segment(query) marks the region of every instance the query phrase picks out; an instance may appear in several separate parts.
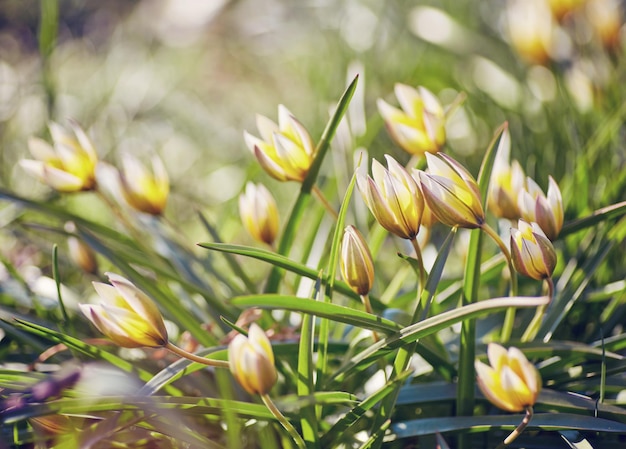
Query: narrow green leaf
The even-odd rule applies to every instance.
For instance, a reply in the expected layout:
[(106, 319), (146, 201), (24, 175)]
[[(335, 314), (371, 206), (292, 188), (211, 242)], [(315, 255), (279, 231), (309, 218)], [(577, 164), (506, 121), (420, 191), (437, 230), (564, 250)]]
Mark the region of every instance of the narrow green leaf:
[(587, 217), (565, 223), (558, 237), (560, 239), (584, 229), (586, 229), (604, 221), (619, 217), (626, 214), (626, 201), (617, 203), (597, 210)]

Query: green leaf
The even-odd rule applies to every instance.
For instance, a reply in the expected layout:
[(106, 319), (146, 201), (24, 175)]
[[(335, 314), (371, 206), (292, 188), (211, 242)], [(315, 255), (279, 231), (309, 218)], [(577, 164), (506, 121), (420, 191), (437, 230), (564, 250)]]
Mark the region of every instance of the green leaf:
[(587, 217), (565, 223), (557, 238), (561, 239), (568, 235), (593, 226), (604, 221), (619, 217), (626, 214), (626, 200), (597, 210)]

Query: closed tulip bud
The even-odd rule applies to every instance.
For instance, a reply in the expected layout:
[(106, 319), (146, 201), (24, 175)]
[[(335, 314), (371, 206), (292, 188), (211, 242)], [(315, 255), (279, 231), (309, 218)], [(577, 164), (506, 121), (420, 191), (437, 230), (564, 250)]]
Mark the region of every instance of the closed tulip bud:
[(394, 159), (387, 155), (388, 170), (374, 159), (372, 163), (372, 178), (362, 173), (357, 173), (357, 184), (365, 203), (381, 226), (390, 232), (404, 239), (414, 239), (419, 230), (424, 206), (424, 200), (415, 179)]
[(442, 153), (436, 155), (426, 154), (429, 172), (419, 171), (414, 172), (420, 181), (424, 198), (428, 206), (439, 221), (450, 226), (458, 226), (470, 229), (480, 227), (484, 222), (485, 217), (478, 186), (471, 174), (461, 165), (450, 157)]
[(506, 166), (494, 167), (488, 198), (488, 207), (496, 217), (514, 220), (521, 218), (517, 200), (519, 192), (524, 189), (525, 177), (524, 171), (518, 161), (513, 161), (510, 166)]
[(359, 295), (367, 295), (372, 287), (374, 279), (374, 267), (372, 257), (369, 249), (362, 235), (354, 226), (350, 225), (345, 228), (341, 248), (340, 266), (342, 275), (347, 284)]
[(536, 223), (529, 224), (522, 220), (519, 220), (518, 229), (511, 229), (511, 255), (513, 264), (515, 268), (519, 273), (537, 280), (541, 280), (551, 277), (556, 265), (556, 253), (552, 244), (541, 229)]
[(396, 84), (394, 91), (402, 109), (395, 108), (380, 98), (377, 103), (378, 109), (385, 122), (386, 127), (391, 137), (399, 146), (410, 154), (421, 155), (427, 152), (435, 153), (439, 151), (445, 142), (446, 138), (445, 125), (445, 116), (444, 111), (438, 99), (427, 89), (420, 86), (416, 89), (403, 84)]
[(163, 319), (156, 305), (147, 295), (126, 279), (113, 273), (106, 273), (111, 285), (97, 282), (92, 283), (103, 303), (94, 305), (80, 304), (81, 310), (97, 329), (118, 345), (125, 348), (146, 347), (162, 347), (168, 343), (168, 336)]
[(243, 388), (250, 394), (258, 394), (263, 395), (268, 393), (277, 381), (277, 373), (274, 364), (274, 356), (272, 347), (268, 338), (262, 329), (254, 323), (250, 326), (248, 337), (240, 334), (235, 337), (229, 345), (228, 352), (230, 371)]
[(93, 190), (96, 186), (95, 168), (98, 160), (97, 155), (90, 140), (81, 128), (77, 124), (72, 124), (72, 134), (65, 130), (55, 123), (51, 123), (49, 127), (54, 145), (52, 146), (41, 139), (31, 138), (28, 143), (30, 151), (35, 160), (26, 159), (19, 161), (20, 165), (29, 173), (59, 192), (72, 192)]
[(537, 369), (532, 365), (518, 348), (512, 347), (507, 351), (504, 347), (494, 343), (489, 343), (487, 353), (490, 366), (477, 360), (475, 363), (478, 385), (485, 397), (495, 406), (509, 412), (519, 412), (534, 405), (541, 389), (541, 378)]
[(526, 190), (520, 191), (518, 199), (518, 204), (521, 214), (521, 218), (529, 222), (536, 222), (550, 240), (555, 240), (563, 227), (564, 214), (562, 198), (558, 185), (550, 175), (547, 197), (533, 179), (528, 177), (526, 181)]
[(278, 209), (275, 200), (269, 191), (261, 184), (255, 184), (248, 182), (244, 191), (239, 198), (239, 211), (242, 222), (246, 229), (253, 238), (268, 245), (272, 245), (278, 233), (279, 223)]
[[(96, 274), (98, 270), (98, 266), (95, 253), (91, 247), (90, 247), (84, 242), (71, 234), (67, 240), (69, 256), (74, 263), (84, 271), (91, 274)], [(72, 222), (67, 222), (63, 228), (69, 233), (74, 233), (76, 230), (76, 225)]]
[(278, 105), (278, 124), (263, 116), (257, 115), (257, 127), (261, 136), (260, 139), (244, 131), (244, 138), (247, 145), (267, 173), (274, 178), (280, 181), (292, 180), (302, 182), (306, 177), (313, 161), (315, 149), (312, 141), (306, 129), (289, 111), (284, 105)]
[(169, 194), (170, 187), (168, 174), (161, 160), (155, 156), (152, 160), (152, 171), (148, 170), (138, 159), (129, 154), (124, 154), (122, 161), (123, 170), (119, 172), (121, 191), (127, 203), (137, 211), (153, 215), (161, 215), (165, 208)]

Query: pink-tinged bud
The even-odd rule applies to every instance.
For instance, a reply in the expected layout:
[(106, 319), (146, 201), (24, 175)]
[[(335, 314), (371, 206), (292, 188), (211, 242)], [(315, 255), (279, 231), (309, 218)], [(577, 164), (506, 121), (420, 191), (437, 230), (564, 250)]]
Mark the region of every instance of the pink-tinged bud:
[(446, 138), (444, 110), (436, 96), (427, 89), (420, 86), (416, 89), (403, 84), (396, 84), (394, 91), (402, 109), (395, 108), (380, 98), (377, 103), (378, 109), (385, 122), (386, 127), (391, 137), (399, 146), (410, 154), (421, 155), (427, 152), (435, 153), (439, 151), (445, 142)]
[(564, 219), (564, 214), (562, 197), (558, 185), (550, 175), (547, 197), (533, 179), (528, 177), (526, 181), (526, 190), (520, 191), (518, 199), (518, 204), (521, 214), (521, 218), (528, 222), (536, 222), (550, 240), (555, 240), (562, 228)]
[(103, 303), (94, 305), (88, 304), (80, 304), (80, 308), (87, 318), (95, 325), (98, 330), (120, 346), (128, 348), (141, 347), (161, 347), (167, 344), (168, 340), (167, 331), (161, 315), (156, 305), (147, 295), (126, 279), (113, 273), (106, 273), (111, 285), (97, 282), (92, 283)]
[(242, 222), (244, 226), (251, 236), (258, 241), (271, 245), (274, 241), (278, 233), (279, 223), (279, 217), (276, 203), (270, 192), (261, 184), (255, 184), (248, 182), (244, 191), (239, 198), (239, 211)]
[(96, 187), (95, 168), (98, 161), (96, 152), (90, 140), (81, 128), (72, 122), (72, 134), (55, 123), (50, 123), (49, 127), (54, 146), (38, 138), (31, 138), (28, 143), (30, 151), (35, 160), (23, 159), (19, 163), (26, 171), (59, 192), (71, 192), (92, 190)]
[(272, 347), (268, 338), (264, 332), (257, 324), (253, 323), (250, 327), (248, 337), (240, 334), (235, 337), (229, 345), (228, 352), (230, 371), (243, 388), (250, 394), (258, 394), (263, 395), (268, 393), (277, 381), (277, 374), (274, 363), (274, 356)]
[(557, 259), (556, 252), (552, 244), (541, 229), (536, 223), (529, 224), (522, 220), (519, 220), (518, 229), (511, 229), (511, 256), (514, 267), (519, 273), (537, 280), (541, 280), (551, 277), (555, 267)]
[(309, 134), (302, 124), (293, 116), (285, 106), (279, 104), (278, 111), (279, 115), (278, 125), (271, 120), (263, 116), (257, 115), (257, 127), (261, 136), (260, 139), (244, 131), (244, 138), (247, 145), (265, 171), (274, 178), (280, 181), (292, 180), (302, 182), (306, 177), (314, 158), (315, 149)]
[(341, 248), (340, 267), (343, 278), (348, 285), (358, 294), (362, 296), (368, 294), (372, 287), (374, 280), (374, 267), (371, 254), (366, 242), (361, 233), (354, 226), (350, 225), (345, 228)]
[(168, 174), (163, 163), (160, 158), (154, 156), (152, 160), (152, 171), (148, 170), (138, 159), (129, 154), (124, 154), (122, 161), (123, 170), (119, 172), (121, 191), (127, 203), (137, 211), (153, 215), (161, 215), (165, 208), (169, 194), (170, 187)]
[(494, 343), (489, 343), (487, 353), (490, 366), (479, 361), (475, 362), (478, 386), (487, 399), (498, 408), (511, 412), (519, 412), (530, 406), (534, 406), (541, 388), (541, 378), (538, 371), (518, 348), (512, 347), (507, 351), (504, 347)]
[(415, 179), (391, 156), (385, 155), (389, 169), (385, 169), (377, 160), (372, 160), (372, 177), (361, 173), (357, 173), (357, 184), (364, 201), (380, 225), (390, 232), (404, 239), (414, 239), (419, 231), (424, 205), (424, 200)]
[(479, 188), (474, 178), (465, 168), (452, 158), (442, 153), (436, 155), (426, 154), (429, 172), (415, 171), (415, 175), (420, 181), (424, 198), (428, 206), (439, 221), (450, 226), (458, 226), (471, 229), (479, 227), (484, 223), (485, 215), (481, 202)]

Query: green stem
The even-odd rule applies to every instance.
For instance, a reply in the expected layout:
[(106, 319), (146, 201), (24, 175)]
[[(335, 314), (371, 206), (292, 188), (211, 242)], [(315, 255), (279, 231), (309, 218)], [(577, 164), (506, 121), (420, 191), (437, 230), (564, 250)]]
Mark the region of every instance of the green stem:
[(300, 435), (289, 421), (285, 417), (275, 405), (267, 394), (261, 394), (261, 398), (268, 409), (281, 424), (293, 439), (299, 449), (306, 449), (306, 445), (304, 441)]
[(326, 198), (323, 193), (318, 187), (317, 185), (312, 185), (312, 191), (313, 195), (318, 199), (335, 220), (339, 219), (338, 218), (338, 213), (329, 202)]
[[(425, 287), (426, 283), (427, 274), (423, 264), (423, 259), (421, 251), (416, 237), (410, 240), (416, 254), (417, 264), (418, 262), (419, 279), (418, 298), (421, 298), (421, 295)], [(418, 317), (414, 316), (414, 320)]]
[[(549, 303), (538, 308), (530, 323), (521, 338), (522, 342), (532, 341), (536, 336), (539, 329), (546, 309)], [(548, 285), (548, 295), (551, 301), (553, 297), (554, 291), (554, 284), (552, 278), (547, 278), (546, 281)]]
[(496, 449), (503, 449), (514, 441), (525, 429), (530, 422), (533, 416), (533, 410), (532, 406), (526, 406), (526, 413), (522, 421), (515, 430), (512, 431), (505, 439)]
[[(368, 294), (364, 294), (366, 295), (360, 295), (360, 296), (365, 308), (365, 311), (371, 314), (373, 314), (373, 310), (369, 298)], [(372, 331), (372, 335), (375, 342), (378, 342), (380, 339), (376, 331)]]
[(180, 348), (168, 341), (164, 348), (175, 354), (179, 356), (187, 359), (191, 361), (209, 366), (220, 367), (225, 368), (229, 368), (229, 362), (221, 360), (210, 359), (203, 357), (201, 357)]

